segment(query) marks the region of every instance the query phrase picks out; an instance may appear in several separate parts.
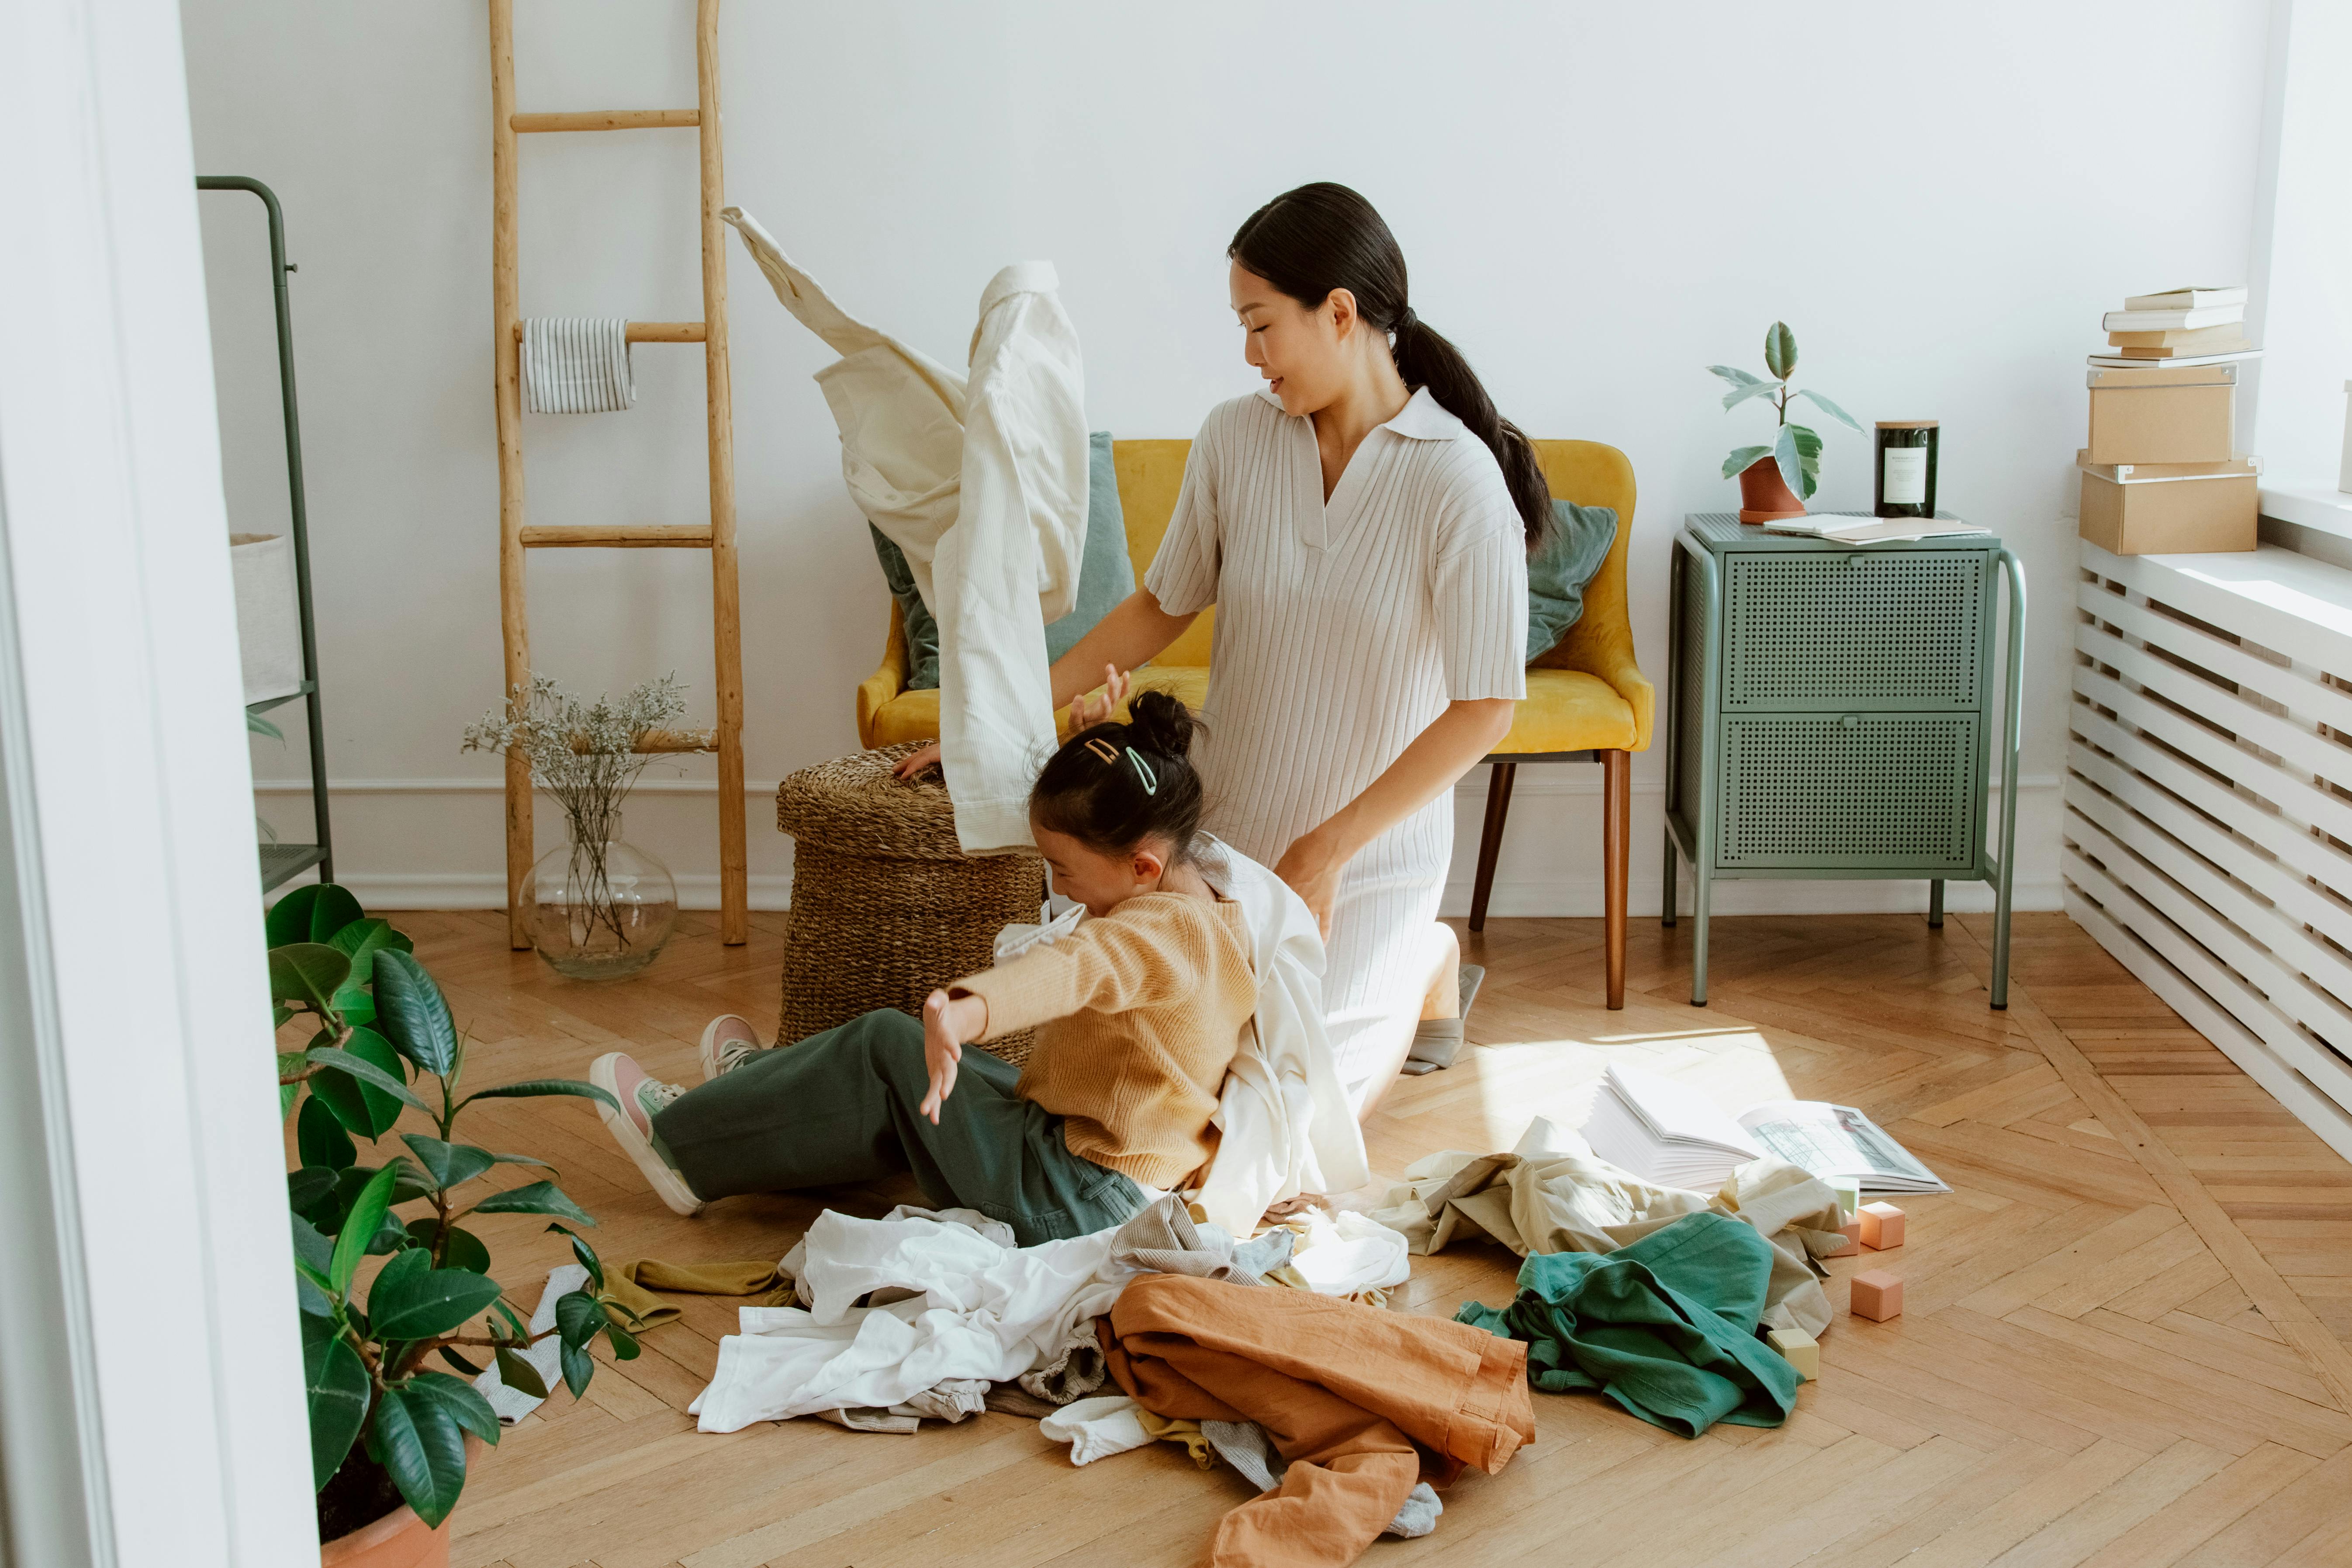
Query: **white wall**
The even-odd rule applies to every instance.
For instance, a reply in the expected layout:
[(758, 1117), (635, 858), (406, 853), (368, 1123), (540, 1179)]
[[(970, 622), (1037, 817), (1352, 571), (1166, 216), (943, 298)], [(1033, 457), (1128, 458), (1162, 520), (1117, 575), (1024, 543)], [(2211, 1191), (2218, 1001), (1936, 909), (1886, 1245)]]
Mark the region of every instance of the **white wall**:
[(2339, 482), (2346, 437), (2346, 383), (2352, 378), (2352, 95), (2345, 91), (2345, 74), (2352, 66), (2352, 6), (2336, 0), (2273, 0), (2267, 111), (2252, 261), (2255, 287), (2251, 312), (2266, 352), (2255, 377), (2256, 416), (2250, 447), (2264, 459), (2264, 485), (2335, 491)]
[[(1087, 349), (1092, 420), (1123, 436), (1189, 436), (1211, 404), (1254, 385), (1224, 301), (1223, 245), (1256, 203), (1310, 178), (1349, 182), (1380, 205), (1412, 260), (1416, 310), (1465, 348), (1505, 411), (1532, 432), (1620, 445), (1642, 480), (1633, 584), (1644, 670), (1664, 679), (1664, 560), (1681, 515), (1736, 504), (1719, 461), (1769, 424), (1755, 404), (1726, 416), (1706, 363), (1759, 364), (1765, 327), (1784, 318), (1801, 346), (1800, 374), (1861, 417), (1940, 417), (1942, 504), (1997, 527), (2030, 563), (2036, 595), (2020, 873), (2024, 901), (2053, 907), (2075, 449), (2084, 437), (2083, 358), (2123, 294), (2188, 279), (2234, 280), (2247, 272), (2270, 8), (2261, 0), (2005, 0), (1969, 6), (1566, 5), (1128, 7), (744, 0), (723, 24), (729, 190), (848, 305), (948, 358), (961, 352), (981, 285), (1005, 260), (1052, 258)], [(499, 699), (486, 29), (480, 0), (366, 8), (272, 0), (184, 0), (199, 166), (273, 184), (289, 211), (331, 736), (344, 874), (380, 900), (498, 901), (501, 888), (496, 764), (457, 753), (459, 728)], [(751, 779), (761, 782), (854, 746), (850, 691), (878, 653), (885, 593), (838, 476), (836, 437), (811, 375), (830, 353), (776, 306), (740, 252), (730, 258)], [(698, 314), (693, 137), (678, 132), (524, 139), (522, 290), (526, 313)], [(532, 560), (537, 663), (591, 691), (675, 668), (709, 710), (708, 605), (698, 553), (575, 552)], [(640, 405), (627, 418), (526, 418), (533, 514), (541, 521), (695, 521), (702, 495), (698, 351), (640, 346)], [(691, 104), (688, 0), (521, 0), (518, 84), (524, 110)], [(232, 197), (205, 206), (233, 515), (263, 527), (282, 489), (258, 225)], [(1525, 770), (1497, 910), (1597, 910), (1597, 807), (1590, 769)], [(690, 783), (633, 805), (628, 828), (686, 874), (716, 865), (709, 799)], [(1896, 908), (1924, 897), (1913, 884), (1745, 884), (1719, 908)], [(1656, 905), (1659, 752), (1636, 763), (1635, 908)], [(1868, 439), (1831, 427), (1820, 505), (1867, 507)], [(789, 853), (754, 802), (755, 900), (778, 898)], [(299, 735), (255, 754), (262, 775), (300, 773)], [(1483, 773), (1460, 800), (1465, 879)], [(299, 837), (299, 800), (273, 796), (270, 810)]]

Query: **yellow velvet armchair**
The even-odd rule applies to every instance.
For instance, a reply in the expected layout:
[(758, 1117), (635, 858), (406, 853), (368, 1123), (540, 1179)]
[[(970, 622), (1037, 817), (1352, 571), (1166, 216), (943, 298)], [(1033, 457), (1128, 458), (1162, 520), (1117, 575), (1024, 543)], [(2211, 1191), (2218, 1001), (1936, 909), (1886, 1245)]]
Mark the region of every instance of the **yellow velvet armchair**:
[(1623, 452), (1604, 444), (1575, 440), (1538, 440), (1533, 443), (1553, 497), (1580, 505), (1611, 507), (1618, 516), (1617, 535), (1603, 563), (1585, 589), (1582, 614), (1559, 644), (1527, 668), (1527, 695), (1504, 742), (1486, 759), (1492, 766), (1475, 878), (1469, 930), (1482, 931), (1517, 767), (1524, 763), (1596, 762), (1603, 769), (1601, 825), (1607, 1007), (1623, 1006), (1628, 865), (1630, 854), (1630, 757), (1651, 744), (1655, 693), (1636, 665), (1628, 604), (1626, 563), (1633, 525), (1636, 488), (1632, 466)]
[[(1585, 594), (1583, 615), (1559, 645), (1528, 669), (1528, 695), (1505, 742), (1486, 760), (1494, 763), (1474, 889), (1471, 930), (1482, 930), (1517, 766), (1523, 763), (1595, 761), (1602, 765), (1608, 1005), (1622, 1007), (1627, 866), (1630, 847), (1630, 753), (1649, 747), (1654, 692), (1635, 665), (1626, 594), (1626, 562), (1636, 492), (1631, 464), (1618, 449), (1591, 441), (1549, 440), (1534, 443), (1554, 496), (1581, 504), (1612, 507), (1620, 518), (1617, 540)], [(1191, 442), (1184, 440), (1120, 440), (1113, 443), (1117, 478), (1135, 576), (1140, 582), (1172, 516)], [(882, 665), (856, 689), (856, 718), (860, 742), (867, 749), (938, 737), (939, 692), (904, 689), (908, 653), (896, 602), (892, 603)], [(1210, 610), (1134, 679), (1137, 688), (1170, 690), (1197, 708), (1206, 695), (1214, 612)]]

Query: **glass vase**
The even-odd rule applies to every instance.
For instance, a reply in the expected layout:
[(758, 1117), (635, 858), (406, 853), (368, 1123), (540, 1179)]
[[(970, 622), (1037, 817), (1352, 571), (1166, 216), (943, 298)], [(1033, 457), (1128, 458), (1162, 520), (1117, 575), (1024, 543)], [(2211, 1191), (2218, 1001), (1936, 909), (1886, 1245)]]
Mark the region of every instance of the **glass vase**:
[(654, 963), (674, 931), (677, 910), (677, 887), (667, 868), (652, 854), (621, 840), (616, 830), (611, 839), (574, 839), (543, 856), (533, 868), (532, 939), (539, 955), (557, 973), (570, 978), (596, 981), (619, 979), (636, 973)]

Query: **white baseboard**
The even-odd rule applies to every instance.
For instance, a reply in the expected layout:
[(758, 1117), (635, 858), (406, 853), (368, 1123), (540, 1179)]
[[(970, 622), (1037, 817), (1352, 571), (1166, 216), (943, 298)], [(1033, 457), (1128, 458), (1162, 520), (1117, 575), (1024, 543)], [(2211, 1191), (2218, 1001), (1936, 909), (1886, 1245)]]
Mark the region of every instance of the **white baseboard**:
[[(1713, 884), (1711, 915), (1926, 913), (1929, 893), (1925, 880), (1718, 880)], [(1596, 878), (1513, 884), (1498, 881), (1491, 891), (1488, 914), (1499, 918), (1598, 918), (1604, 913), (1602, 884)], [(2018, 879), (2012, 886), (2012, 910), (2019, 911), (2053, 911), (2063, 908), (2063, 882), (2053, 879)], [(1990, 912), (1996, 906), (1992, 889), (1983, 882), (1947, 882), (1947, 910), (1956, 912)], [(1661, 913), (1660, 883), (1633, 881), (1628, 888), (1629, 917), (1656, 919)], [(1465, 877), (1447, 881), (1440, 910), (1446, 917), (1468, 915), (1473, 882)], [(1693, 911), (1687, 880), (1677, 890), (1676, 910), (1685, 917)]]
[[(455, 873), (409, 874), (358, 871), (341, 873), (337, 879), (370, 910), (493, 910), (506, 907), (506, 883), (503, 874)], [(714, 874), (677, 874), (680, 908), (700, 911), (719, 909), (719, 878)], [(790, 876), (753, 876), (748, 879), (749, 908), (757, 910), (781, 910), (790, 908)]]

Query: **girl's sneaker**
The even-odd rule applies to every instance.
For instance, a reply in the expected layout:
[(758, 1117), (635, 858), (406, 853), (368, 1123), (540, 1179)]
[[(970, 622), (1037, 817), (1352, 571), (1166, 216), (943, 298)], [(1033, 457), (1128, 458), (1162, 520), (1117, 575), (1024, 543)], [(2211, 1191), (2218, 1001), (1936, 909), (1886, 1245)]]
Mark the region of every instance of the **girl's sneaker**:
[(653, 1079), (627, 1054), (611, 1053), (598, 1058), (590, 1068), (589, 1081), (613, 1096), (621, 1109), (597, 1101), (598, 1115), (623, 1151), (628, 1154), (656, 1194), (674, 1213), (691, 1217), (706, 1206), (662, 1150), (653, 1130), (652, 1118), (686, 1092), (677, 1086)]
[(698, 1052), (704, 1081), (709, 1081), (735, 1068), (764, 1049), (754, 1028), (740, 1016), (723, 1015), (712, 1019), (702, 1033)]

